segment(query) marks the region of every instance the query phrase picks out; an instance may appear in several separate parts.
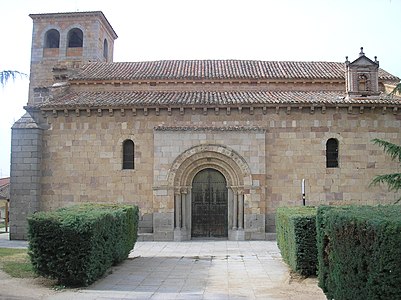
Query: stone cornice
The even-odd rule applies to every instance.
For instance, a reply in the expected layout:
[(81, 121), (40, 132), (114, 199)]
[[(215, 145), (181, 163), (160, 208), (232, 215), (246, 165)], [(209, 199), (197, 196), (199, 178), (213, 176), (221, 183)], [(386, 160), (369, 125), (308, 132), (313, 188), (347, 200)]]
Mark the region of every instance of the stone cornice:
[(178, 114), (182, 115), (187, 114), (199, 114), (206, 115), (211, 114), (220, 115), (229, 115), (233, 113), (254, 115), (255, 114), (277, 114), (284, 113), (288, 115), (294, 112), (300, 112), (313, 114), (318, 113), (324, 114), (330, 110), (334, 110), (338, 113), (349, 113), (347, 114), (370, 112), (385, 114), (386, 113), (399, 114), (401, 103), (397, 104), (352, 103), (339, 103), (337, 104), (279, 104), (275, 105), (253, 106), (246, 105), (242, 106), (230, 106), (220, 107), (212, 106), (194, 107), (183, 106), (155, 107), (151, 106), (147, 107), (85, 107), (83, 106), (75, 108), (67, 107), (45, 108), (33, 107), (28, 106), (24, 107), (28, 112), (40, 112), (45, 117), (50, 116), (57, 117), (61, 115), (67, 116), (99, 116), (97, 117), (118, 115), (123, 117), (128, 116), (158, 116), (164, 114), (169, 116)]
[(155, 132), (156, 131), (252, 131), (256, 131), (265, 132), (267, 128), (264, 128), (256, 126), (168, 126), (161, 125), (154, 127)]

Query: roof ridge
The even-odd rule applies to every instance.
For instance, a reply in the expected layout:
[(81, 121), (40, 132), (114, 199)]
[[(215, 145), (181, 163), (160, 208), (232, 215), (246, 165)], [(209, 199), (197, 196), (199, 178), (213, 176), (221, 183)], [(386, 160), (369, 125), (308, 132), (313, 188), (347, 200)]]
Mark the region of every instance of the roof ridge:
[(86, 64), (119, 64), (140, 63), (146, 63), (169, 62), (263, 62), (294, 63), (327, 63), (344, 64), (344, 62), (329, 61), (309, 60), (266, 60), (246, 59), (162, 59), (158, 60), (154, 60), (132, 61), (121, 61), (105, 62), (101, 62), (91, 61)]
[[(95, 62), (89, 63), (82, 67), (81, 72), (71, 78), (71, 80), (189, 80), (278, 80), (284, 79), (287, 80), (345, 80), (345, 63), (320, 61), (273, 61), (251, 60), (231, 60), (165, 60), (130, 62)], [(379, 68), (379, 79), (399, 82), (399, 78)]]

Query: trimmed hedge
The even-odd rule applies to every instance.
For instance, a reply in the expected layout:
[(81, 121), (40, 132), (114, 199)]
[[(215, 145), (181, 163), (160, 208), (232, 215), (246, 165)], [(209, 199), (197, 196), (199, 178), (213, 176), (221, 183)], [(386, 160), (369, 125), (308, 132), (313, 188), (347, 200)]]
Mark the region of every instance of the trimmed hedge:
[(38, 212), (28, 218), (29, 248), (29, 254), (34, 269), (39, 275), (55, 279), (61, 284), (68, 286), (86, 286), (92, 283), (103, 275), (109, 267), (122, 261), (127, 258), (136, 241), (138, 224), (138, 210), (137, 206), (119, 205), (85, 204), (60, 209), (52, 212)]
[(323, 290), (328, 299), (400, 299), (401, 295), (401, 206), (393, 205), (389, 206), (374, 206), (319, 207), (317, 215), (317, 235), (319, 270), (319, 285)]
[(316, 229), (316, 208), (314, 207), (302, 206), (304, 207), (282, 207), (277, 209), (276, 216), (276, 223), (277, 243), (284, 261), (289, 265), (292, 270), (304, 276), (316, 275), (317, 265)]

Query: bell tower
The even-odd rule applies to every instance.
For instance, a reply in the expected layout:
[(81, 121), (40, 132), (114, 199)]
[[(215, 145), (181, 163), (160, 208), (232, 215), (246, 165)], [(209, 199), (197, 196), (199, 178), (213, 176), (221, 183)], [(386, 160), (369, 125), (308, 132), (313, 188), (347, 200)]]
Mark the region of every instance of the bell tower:
[(55, 13), (41, 14), (29, 14), (33, 21), (29, 95), (28, 104), (40, 103), (48, 93), (51, 86), (55, 83), (66, 82), (69, 76), (77, 72), (82, 65), (90, 61), (101, 62), (113, 62), (114, 41), (117, 37), (117, 35), (102, 12), (98, 11), (92, 12)]
[(352, 98), (359, 97), (363, 97), (376, 96), (380, 95), (378, 79), (379, 61), (377, 61), (377, 57), (375, 55), (375, 61), (373, 61), (367, 57), (363, 51), (363, 47), (361, 47), (361, 51), (358, 58), (352, 62), (348, 61), (348, 57), (346, 57), (345, 68), (346, 66), (346, 90), (347, 96)]

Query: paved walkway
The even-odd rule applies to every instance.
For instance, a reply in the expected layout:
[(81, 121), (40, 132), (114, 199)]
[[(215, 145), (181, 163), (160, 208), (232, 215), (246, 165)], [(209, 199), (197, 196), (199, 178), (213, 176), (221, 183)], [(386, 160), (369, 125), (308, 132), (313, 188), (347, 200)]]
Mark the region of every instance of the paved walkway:
[(27, 248), (28, 244), (28, 242), (26, 241), (18, 241), (20, 240), (14, 241), (16, 240), (10, 241), (9, 238), (9, 233), (1, 233), (0, 236), (0, 248)]
[[(213, 241), (166, 242), (138, 242), (126, 261), (119, 265), (112, 268), (108, 275), (84, 289), (65, 290), (59, 293), (51, 295), (47, 299), (150, 299), (279, 299), (326, 299), (316, 284), (316, 280), (302, 283), (296, 282), (289, 284), (289, 274), (288, 267), (283, 263), (275, 241), (231, 241), (217, 240)], [(0, 241), (0, 247), (4, 247), (4, 242)], [(23, 246), (20, 240), (16, 246)]]
[(76, 296), (80, 299), (187, 299), (313, 299), (325, 299), (324, 295), (314, 282), (310, 283), (307, 291), (300, 290), (300, 285), (296, 285), (291, 293), (292, 286), (288, 284), (289, 273), (287, 267), (282, 261), (276, 242), (268, 241), (191, 241), (189, 242), (138, 242), (127, 260), (122, 264), (113, 268), (112, 273), (86, 289), (80, 290), (73, 293), (67, 292), (59, 294), (51, 299), (72, 299)]

